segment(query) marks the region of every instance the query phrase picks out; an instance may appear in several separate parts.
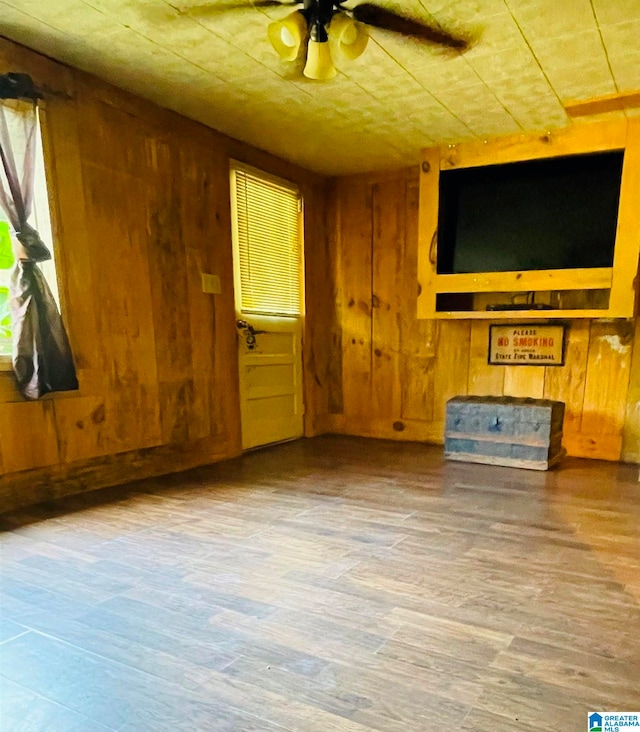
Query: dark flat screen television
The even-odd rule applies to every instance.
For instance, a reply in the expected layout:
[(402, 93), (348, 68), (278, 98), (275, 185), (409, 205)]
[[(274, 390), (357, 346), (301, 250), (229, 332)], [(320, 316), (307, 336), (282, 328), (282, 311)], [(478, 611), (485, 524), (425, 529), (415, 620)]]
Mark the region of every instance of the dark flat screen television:
[(443, 171), (440, 177), (437, 268), (439, 274), (497, 272), (612, 267), (623, 159), (623, 151), (609, 152)]

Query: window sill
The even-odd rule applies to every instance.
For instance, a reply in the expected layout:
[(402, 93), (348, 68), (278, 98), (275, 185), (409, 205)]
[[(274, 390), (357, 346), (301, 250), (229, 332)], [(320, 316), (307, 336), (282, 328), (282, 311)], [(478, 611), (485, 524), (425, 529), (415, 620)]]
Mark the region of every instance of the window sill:
[[(28, 402), (17, 389), (16, 383), (11, 362), (11, 360), (7, 363), (0, 356), (0, 404), (16, 402)], [(77, 398), (87, 396), (86, 390), (81, 392), (79, 388), (77, 391), (56, 392), (47, 394), (36, 401), (50, 401), (62, 399)]]
[(0, 372), (12, 372), (13, 370), (12, 361), (10, 356), (0, 356)]

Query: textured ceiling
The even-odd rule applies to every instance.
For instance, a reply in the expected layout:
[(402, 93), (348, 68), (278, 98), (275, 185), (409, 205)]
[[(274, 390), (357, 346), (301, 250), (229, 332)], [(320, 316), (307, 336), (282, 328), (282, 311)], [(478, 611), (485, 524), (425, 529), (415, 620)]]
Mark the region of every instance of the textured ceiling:
[(0, 33), (251, 144), (321, 173), (340, 174), (397, 167), (418, 162), (420, 149), (437, 142), (455, 142), (501, 134), (550, 129), (568, 124), (563, 102), (640, 89), (640, 0), (400, 0), (380, 0), (383, 5), (477, 38), (471, 49), (461, 56), (375, 29), (366, 51), (358, 60), (340, 64), (338, 76), (330, 82), (310, 82), (292, 74), (292, 65), (280, 61), (266, 39), (269, 20), (285, 16), (292, 8), (261, 10), (251, 7), (208, 16), (197, 9), (205, 0), (129, 0), (0, 0)]

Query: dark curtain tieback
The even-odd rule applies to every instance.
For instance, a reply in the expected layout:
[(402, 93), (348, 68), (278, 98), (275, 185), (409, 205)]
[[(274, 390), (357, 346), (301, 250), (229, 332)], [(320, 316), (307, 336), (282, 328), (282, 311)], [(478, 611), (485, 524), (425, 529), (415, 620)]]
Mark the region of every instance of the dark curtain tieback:
[(45, 245), (36, 229), (35, 229), (27, 223), (24, 223), (16, 234), (18, 241), (23, 245), (29, 261), (34, 262), (42, 262), (51, 260), (51, 253), (47, 246)]

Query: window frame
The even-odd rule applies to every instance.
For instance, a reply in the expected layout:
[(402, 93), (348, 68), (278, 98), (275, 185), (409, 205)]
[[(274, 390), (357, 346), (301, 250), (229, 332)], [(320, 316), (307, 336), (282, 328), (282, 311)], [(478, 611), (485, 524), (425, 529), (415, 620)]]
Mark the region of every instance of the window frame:
[[(39, 99), (38, 104), (39, 153), (37, 157), (41, 160), (43, 169), (43, 178), (39, 182), (44, 185), (47, 205), (46, 218), (50, 235), (44, 239), (51, 252), (52, 256), (51, 265), (56, 279), (52, 279), (51, 272), (46, 273), (45, 276), (57, 302), (61, 315), (66, 311), (66, 303), (60, 271), (60, 264), (61, 258), (56, 235), (58, 216), (56, 200), (53, 194), (52, 155), (47, 116), (47, 108), (46, 101)], [(13, 374), (13, 359), (11, 355), (0, 355), (0, 377)], [(38, 200), (43, 204), (45, 196), (36, 196), (38, 177), (37, 171), (34, 183), (34, 196), (32, 216), (37, 218)], [(0, 404), (4, 400), (0, 399)]]
[[(304, 202), (304, 197), (301, 189), (297, 182), (276, 175), (236, 159), (229, 159), (229, 185), (231, 214), (234, 290), (234, 301), (236, 314), (253, 318), (268, 318), (301, 319), (305, 317), (305, 308), (306, 304), (305, 289)], [(299, 252), (298, 270), (299, 292), (299, 313), (295, 314), (258, 312), (250, 310), (242, 310), (242, 292), (238, 222), (238, 211), (236, 194), (235, 175), (237, 171), (244, 172), (259, 178), (295, 192), (298, 198), (298, 214), (297, 221)]]

